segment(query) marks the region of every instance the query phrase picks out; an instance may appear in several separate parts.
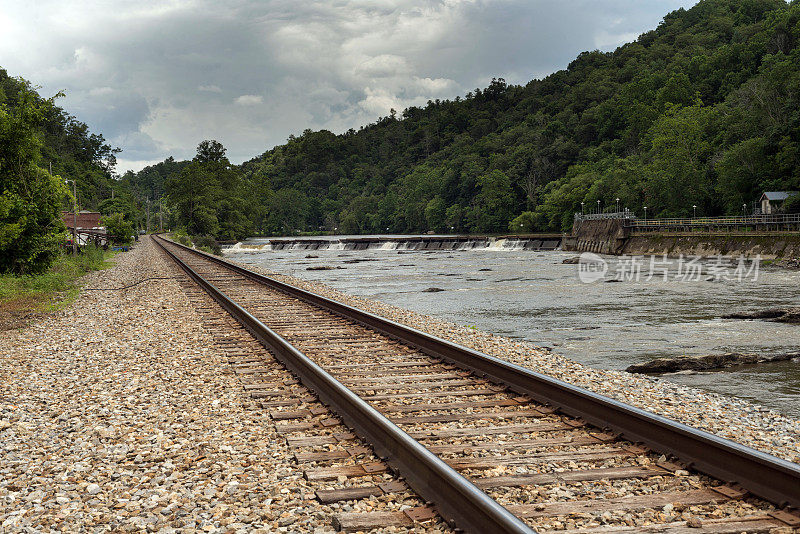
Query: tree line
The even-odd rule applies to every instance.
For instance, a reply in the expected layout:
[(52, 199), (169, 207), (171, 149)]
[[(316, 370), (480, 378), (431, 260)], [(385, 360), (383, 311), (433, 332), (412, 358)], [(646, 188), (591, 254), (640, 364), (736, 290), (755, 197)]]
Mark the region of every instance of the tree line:
[[(76, 202), (79, 209), (99, 210), (108, 217), (108, 227), (119, 239), (128, 239), (133, 232), (133, 223), (139, 216), (134, 192), (115, 175), (116, 155), (120, 150), (111, 147), (101, 135), (90, 132), (88, 127), (56, 105), (60, 93), (51, 98), (43, 98), (28, 81), (10, 76), (0, 67), (0, 272), (31, 274), (45, 271), (61, 251), (67, 238), (66, 228), (61, 218), (61, 210), (72, 210)], [(77, 202), (66, 182), (75, 181)]]

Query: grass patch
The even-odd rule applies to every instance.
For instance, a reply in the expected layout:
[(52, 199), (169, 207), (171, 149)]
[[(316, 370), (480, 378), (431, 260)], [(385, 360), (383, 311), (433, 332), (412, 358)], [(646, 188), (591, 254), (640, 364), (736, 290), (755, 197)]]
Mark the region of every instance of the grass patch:
[(37, 313), (54, 311), (65, 306), (74, 300), (80, 292), (79, 278), (89, 272), (108, 268), (114, 265), (108, 260), (116, 253), (93, 247), (86, 247), (83, 253), (76, 256), (61, 254), (47, 272), (38, 275), (18, 276), (7, 274), (0, 275), (0, 331), (6, 328), (10, 322), (11, 328), (16, 327), (19, 319), (30, 318)]

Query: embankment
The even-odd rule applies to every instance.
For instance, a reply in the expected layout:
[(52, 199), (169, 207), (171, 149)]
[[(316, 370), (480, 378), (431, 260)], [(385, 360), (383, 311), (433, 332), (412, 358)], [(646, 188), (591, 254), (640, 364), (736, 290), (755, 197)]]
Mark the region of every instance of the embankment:
[(755, 257), (760, 255), (762, 259), (787, 259), (800, 257), (800, 234), (779, 234), (748, 235), (678, 235), (666, 234), (632, 235), (626, 240), (622, 250), (622, 254), (635, 255), (666, 254), (671, 256), (686, 255), (709, 256), (736, 256)]

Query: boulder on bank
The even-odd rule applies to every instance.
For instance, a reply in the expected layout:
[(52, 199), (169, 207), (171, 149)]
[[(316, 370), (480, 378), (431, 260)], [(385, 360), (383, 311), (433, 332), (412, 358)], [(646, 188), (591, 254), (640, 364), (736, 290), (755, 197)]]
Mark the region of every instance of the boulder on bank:
[(580, 259), (579, 255), (574, 257), (566, 258), (562, 261), (562, 264), (578, 264), (580, 263)]
[(772, 263), (772, 266), (790, 270), (800, 270), (800, 258), (789, 258), (787, 259), (779, 260)]
[(626, 372), (654, 374), (669, 373), (688, 370), (695, 371), (721, 369), (741, 365), (791, 360), (800, 357), (800, 352), (793, 352), (771, 355), (739, 353), (730, 353), (694, 356), (681, 356), (673, 358), (659, 358), (645, 363), (632, 365), (626, 368)]
[(794, 324), (800, 324), (800, 309), (788, 310), (783, 316), (782, 316), (774, 320), (780, 322)]
[(729, 319), (737, 319), (754, 320), (756, 319), (795, 324), (800, 324), (800, 308), (771, 308), (769, 309), (761, 310), (754, 312), (739, 312), (723, 315), (722, 318)]

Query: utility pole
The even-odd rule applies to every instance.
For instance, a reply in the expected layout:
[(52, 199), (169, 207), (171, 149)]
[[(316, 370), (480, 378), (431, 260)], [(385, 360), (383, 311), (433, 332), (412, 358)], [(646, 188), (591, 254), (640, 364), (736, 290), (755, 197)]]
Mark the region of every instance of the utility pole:
[(163, 198), (159, 198), (159, 232), (163, 232)]
[(146, 218), (147, 216), (146, 225), (146, 233), (149, 234), (150, 232), (150, 199), (151, 198), (147, 197), (146, 202)]
[(72, 180), (73, 184), (74, 207), (73, 212), (73, 224), (74, 222), (73, 231), (73, 255), (77, 255), (77, 199), (76, 184), (76, 180)]
[(73, 255), (77, 255), (77, 201), (76, 184), (76, 180), (72, 179), (73, 180), (66, 179), (65, 182), (66, 183), (72, 182), (73, 186), (73, 195), (74, 199), (73, 210), (73, 241), (72, 245), (73, 251)]

